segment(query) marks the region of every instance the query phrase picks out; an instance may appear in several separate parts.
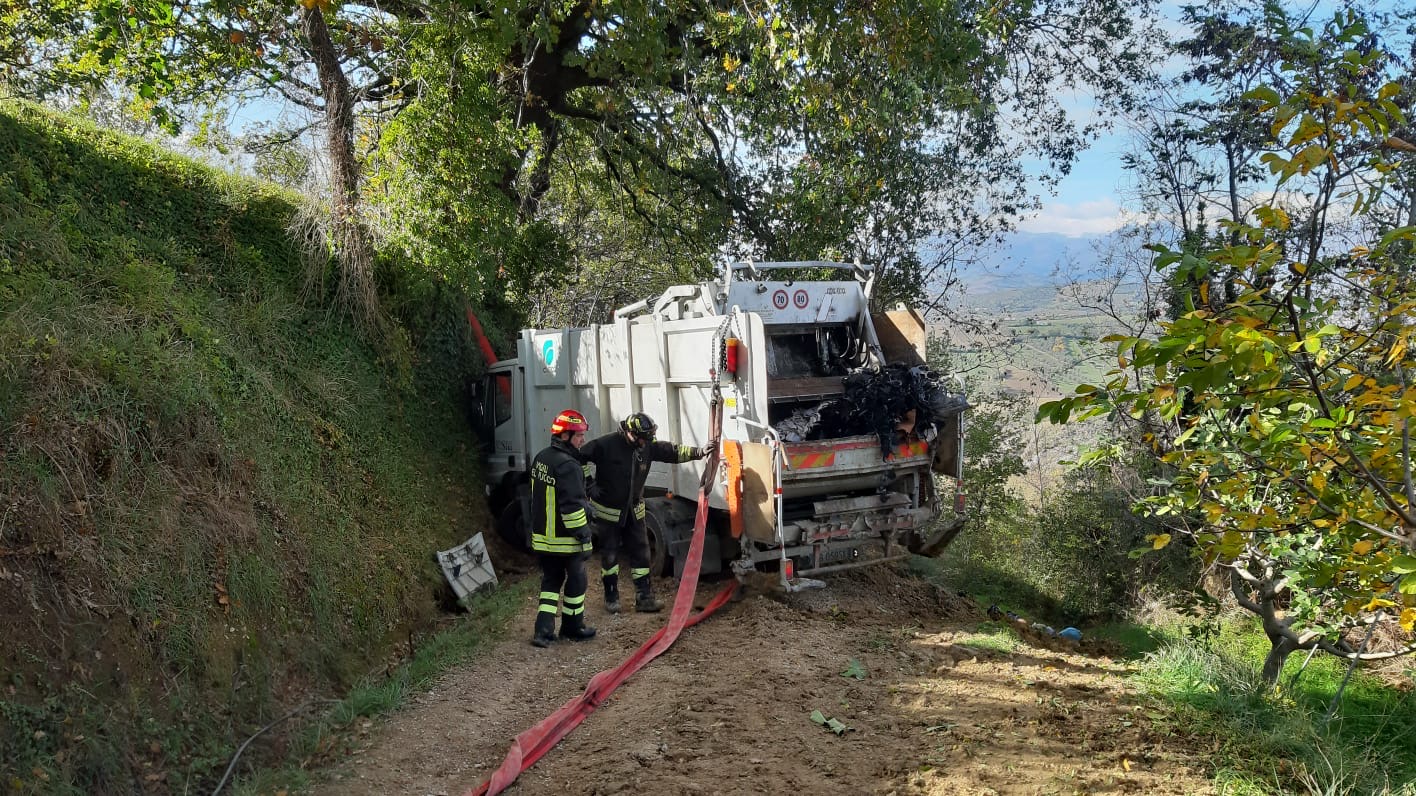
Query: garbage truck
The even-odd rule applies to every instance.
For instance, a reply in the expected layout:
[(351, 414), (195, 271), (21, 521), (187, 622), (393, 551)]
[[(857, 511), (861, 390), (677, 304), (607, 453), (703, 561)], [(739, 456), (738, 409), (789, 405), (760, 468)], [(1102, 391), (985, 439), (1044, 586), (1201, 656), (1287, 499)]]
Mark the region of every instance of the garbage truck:
[[(575, 408), (588, 418), (593, 436), (617, 430), (619, 421), (637, 411), (653, 416), (663, 439), (694, 446), (708, 443), (715, 400), (722, 408), (722, 461), (707, 493), (710, 509), (702, 565), (703, 573), (775, 571), (789, 590), (814, 582), (814, 576), (903, 558), (911, 554), (938, 555), (967, 521), (963, 485), (964, 398), (961, 387), (926, 367), (926, 326), (917, 310), (870, 311), (874, 269), (858, 264), (815, 262), (729, 262), (716, 280), (670, 288), (660, 295), (616, 310), (611, 321), (582, 328), (524, 329), (516, 340), (516, 357), (494, 362), (473, 391), (473, 416), (483, 447), (488, 500), (499, 536), (522, 547), (529, 538), (529, 462), (549, 442), (547, 430), (558, 411)], [(652, 467), (645, 491), (651, 566), (656, 573), (680, 574), (692, 534), (704, 461)]]

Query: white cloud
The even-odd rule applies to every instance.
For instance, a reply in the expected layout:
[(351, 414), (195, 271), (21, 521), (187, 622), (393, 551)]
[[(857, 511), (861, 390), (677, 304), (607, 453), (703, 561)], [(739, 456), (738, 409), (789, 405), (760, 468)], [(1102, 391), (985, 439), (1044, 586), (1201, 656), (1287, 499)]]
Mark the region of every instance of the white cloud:
[(1038, 214), (1019, 222), (1018, 229), (1026, 232), (1059, 234), (1069, 237), (1080, 237), (1106, 234), (1141, 220), (1135, 213), (1124, 209), (1111, 197), (1073, 204), (1063, 203), (1049, 203)]

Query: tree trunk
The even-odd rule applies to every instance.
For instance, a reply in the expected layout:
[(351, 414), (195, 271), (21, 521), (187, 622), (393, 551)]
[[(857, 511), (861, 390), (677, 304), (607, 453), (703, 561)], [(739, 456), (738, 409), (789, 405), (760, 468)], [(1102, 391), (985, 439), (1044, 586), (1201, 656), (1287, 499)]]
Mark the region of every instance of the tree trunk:
[(378, 326), (379, 302), (373, 275), (373, 251), (366, 231), (359, 218), (359, 170), (353, 143), (355, 121), (353, 97), (324, 17), (318, 5), (304, 9), (302, 17), (303, 28), (317, 71), (325, 106), (326, 142), (331, 165), (331, 234), (339, 267), (337, 302), (349, 311), (359, 323), (369, 330)]
[(1287, 637), (1279, 634), (1267, 633), (1269, 639), (1271, 643), (1271, 648), (1265, 659), (1262, 670), (1263, 683), (1272, 688), (1277, 682), (1287, 658), (1290, 654), (1298, 649), (1297, 644)]

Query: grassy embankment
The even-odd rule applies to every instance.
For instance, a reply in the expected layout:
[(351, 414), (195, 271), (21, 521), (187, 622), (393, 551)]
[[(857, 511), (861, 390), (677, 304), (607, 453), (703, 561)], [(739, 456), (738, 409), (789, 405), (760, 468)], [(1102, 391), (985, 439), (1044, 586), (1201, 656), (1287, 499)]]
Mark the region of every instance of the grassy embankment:
[[(376, 349), (301, 290), (305, 272), (287, 230), (297, 198), (264, 184), (225, 175), (147, 145), (26, 104), (0, 103), (0, 639), (0, 790), (22, 793), (209, 792), (241, 740), (313, 697), (338, 697), (365, 683), (322, 728), (385, 708), (435, 666), (469, 653), (483, 629), (502, 626), (511, 593), (460, 625), (462, 640), (425, 641), (439, 613), (440, 583), (430, 555), (483, 528), (480, 483), (458, 397), (471, 360), (455, 305), (437, 290), (384, 262), (380, 277), (407, 345)], [(290, 722), (267, 734), (245, 754), (250, 761), (297, 763), (329, 747)], [(432, 647), (417, 669), (384, 679), (411, 646)]]
[(1411, 728), (1416, 725), (1416, 670), (1377, 672), (1359, 669), (1352, 675), (1334, 712), (1327, 714), (1348, 669), (1346, 662), (1320, 653), (1309, 661), (1306, 654), (1295, 654), (1288, 662), (1277, 690), (1264, 689), (1258, 670), (1269, 643), (1250, 618), (1235, 618), (1221, 626), (1218, 636), (1203, 642), (1187, 638), (1173, 628), (1162, 648), (1146, 656), (1134, 679), (1148, 697), (1170, 716), (1166, 724), (1178, 733), (1200, 733), (1213, 751), (1210, 763), (1221, 792), (1240, 796), (1280, 793), (1373, 795), (1384, 794), (1416, 795), (1416, 743), (1412, 742)]

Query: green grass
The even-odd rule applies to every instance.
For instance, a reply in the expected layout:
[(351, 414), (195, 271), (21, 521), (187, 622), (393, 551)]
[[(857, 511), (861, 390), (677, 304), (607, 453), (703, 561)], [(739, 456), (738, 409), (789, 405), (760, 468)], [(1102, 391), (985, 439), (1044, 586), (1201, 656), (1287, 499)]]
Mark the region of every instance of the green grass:
[(1071, 620), (1063, 621), (1064, 610), (1055, 597), (1048, 593), (1030, 578), (1028, 573), (1003, 567), (987, 566), (975, 557), (960, 553), (967, 550), (969, 540), (961, 539), (938, 559), (915, 556), (908, 559), (908, 567), (913, 574), (940, 585), (965, 591), (982, 609), (995, 604), (1003, 610), (1010, 610), (1036, 621), (1067, 624)]
[(977, 649), (990, 651), (1005, 655), (1010, 655), (1022, 649), (1025, 644), (1012, 626), (990, 622), (977, 625), (972, 632), (955, 638), (956, 644)]
[(1125, 657), (1132, 658), (1142, 657), (1158, 651), (1173, 639), (1172, 635), (1161, 629), (1130, 621), (1115, 621), (1087, 627), (1086, 635), (1091, 638), (1106, 640), (1114, 643), (1122, 650)]
[(1269, 644), (1248, 619), (1227, 624), (1216, 641), (1207, 645), (1179, 636), (1150, 656), (1134, 679), (1156, 704), (1174, 713), (1176, 726), (1205, 727), (1203, 742), (1212, 745), (1216, 784), (1229, 794), (1301, 793), (1306, 794), (1416, 794), (1416, 745), (1411, 742), (1411, 728), (1416, 725), (1416, 693), (1397, 690), (1360, 671), (1354, 675), (1331, 722), (1323, 720), (1345, 672), (1345, 662), (1329, 657), (1315, 657), (1304, 667), (1305, 654), (1291, 656), (1276, 691), (1265, 690), (1257, 671)]
[(2, 561), (16, 588), (0, 587), (0, 729), (0, 786), (18, 793), (131, 793), (155, 775), (173, 792), (209, 790), (243, 734), (288, 710), (301, 694), (341, 695), (401, 642), (434, 622), (442, 583), (431, 556), (484, 527), (475, 449), (458, 403), (473, 357), (454, 298), (403, 274), (389, 304), (407, 310), (398, 347), (372, 345), (304, 289), (304, 265), (286, 231), (298, 199), (268, 185), (223, 174), (145, 144), (24, 103), (0, 102), (0, 459), (0, 548), (26, 551)]

